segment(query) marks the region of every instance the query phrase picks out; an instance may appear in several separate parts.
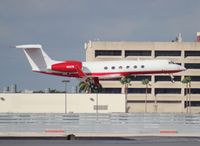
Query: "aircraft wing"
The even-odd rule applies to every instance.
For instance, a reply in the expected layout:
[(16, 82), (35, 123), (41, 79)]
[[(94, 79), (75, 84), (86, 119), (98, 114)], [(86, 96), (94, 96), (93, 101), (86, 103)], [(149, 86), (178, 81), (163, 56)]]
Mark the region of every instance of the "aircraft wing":
[(78, 75), (82, 78), (86, 77), (86, 76), (82, 70), (77, 66), (74, 68), (76, 68)]

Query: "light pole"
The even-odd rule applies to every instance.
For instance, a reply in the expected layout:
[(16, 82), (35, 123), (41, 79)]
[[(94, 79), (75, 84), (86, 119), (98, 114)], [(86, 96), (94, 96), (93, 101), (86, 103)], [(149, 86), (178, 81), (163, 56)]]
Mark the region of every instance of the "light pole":
[(99, 107), (98, 103), (99, 105), (98, 101), (99, 103), (98, 98), (98, 93), (96, 93), (96, 101), (94, 98), (90, 98), (90, 101), (95, 102), (97, 102), (94, 104), (97, 104), (93, 107), (95, 107), (94, 110), (96, 110), (96, 121), (98, 121), (98, 115), (99, 111)]
[(191, 82), (190, 80), (188, 84), (189, 88), (189, 112), (191, 115)]
[(149, 80), (148, 79), (144, 79), (143, 81), (142, 79), (142, 84), (146, 86), (145, 95), (145, 114), (147, 111), (147, 98), (148, 90), (148, 86), (152, 86), (149, 84)]
[(99, 111), (98, 98), (98, 93), (96, 93), (96, 110), (97, 122), (98, 120), (98, 115)]
[(65, 86), (65, 113), (67, 113), (67, 83), (71, 82), (68, 80), (62, 80), (62, 84), (63, 82)]

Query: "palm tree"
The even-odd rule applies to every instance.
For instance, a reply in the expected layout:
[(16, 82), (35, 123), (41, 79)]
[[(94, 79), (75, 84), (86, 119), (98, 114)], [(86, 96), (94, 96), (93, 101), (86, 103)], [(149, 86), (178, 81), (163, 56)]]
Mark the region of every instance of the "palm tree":
[(79, 84), (79, 92), (86, 93), (90, 93), (91, 91), (89, 82), (85, 81), (81, 81)]
[(189, 102), (190, 114), (191, 112), (191, 77), (189, 76), (185, 76), (181, 82), (184, 84), (186, 84), (186, 94), (185, 92), (186, 96), (186, 104), (187, 114), (188, 112), (188, 93), (189, 95)]
[(79, 92), (86, 93), (100, 93), (102, 89), (102, 87), (100, 83), (94, 83), (94, 81), (93, 80), (88, 78), (87, 80), (86, 78), (86, 80), (79, 83)]
[(120, 81), (121, 83), (121, 84), (125, 85), (125, 91), (124, 89), (125, 93), (124, 91), (125, 95), (125, 112), (127, 113), (128, 112), (127, 107), (127, 101), (128, 89), (128, 85), (130, 85), (131, 79), (129, 76), (125, 76), (123, 77), (122, 77)]
[(147, 99), (148, 87), (150, 84), (149, 85), (149, 80), (148, 79), (144, 79), (143, 81), (142, 79), (142, 84), (146, 86), (145, 99), (145, 112), (147, 112)]

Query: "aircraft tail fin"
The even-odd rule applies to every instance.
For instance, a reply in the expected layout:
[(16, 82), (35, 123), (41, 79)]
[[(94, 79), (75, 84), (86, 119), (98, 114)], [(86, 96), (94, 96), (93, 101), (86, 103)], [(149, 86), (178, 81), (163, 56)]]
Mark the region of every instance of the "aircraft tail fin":
[(51, 64), (55, 62), (55, 61), (50, 58), (43, 50), (41, 45), (37, 44), (32, 44), (30, 45), (20, 45), (16, 46), (16, 48), (20, 48), (24, 50), (26, 56), (31, 66), (33, 71), (45, 71)]

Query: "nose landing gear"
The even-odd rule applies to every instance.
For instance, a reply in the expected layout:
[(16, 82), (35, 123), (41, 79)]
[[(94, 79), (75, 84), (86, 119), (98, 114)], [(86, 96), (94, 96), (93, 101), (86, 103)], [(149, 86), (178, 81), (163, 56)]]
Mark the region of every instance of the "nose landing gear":
[(170, 75), (172, 84), (173, 83), (175, 82), (174, 77), (171, 73)]

